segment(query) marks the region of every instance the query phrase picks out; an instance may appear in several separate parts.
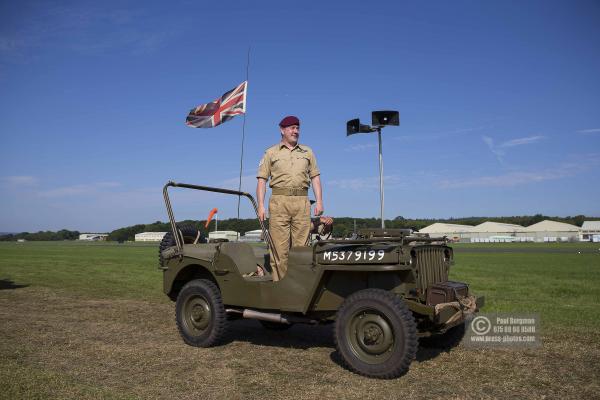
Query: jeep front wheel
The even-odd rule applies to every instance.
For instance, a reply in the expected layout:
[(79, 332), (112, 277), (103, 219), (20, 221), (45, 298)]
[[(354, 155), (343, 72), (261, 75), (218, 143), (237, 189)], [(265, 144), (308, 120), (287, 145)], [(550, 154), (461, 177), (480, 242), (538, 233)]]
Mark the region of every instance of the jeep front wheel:
[(338, 312), (335, 327), (335, 339), (337, 351), (348, 368), (359, 374), (370, 377), (388, 379), (395, 378), (407, 372), (412, 361), (415, 357), (418, 345), (415, 322), (411, 312), (400, 297), (390, 292), (379, 289), (365, 289), (351, 295), (344, 301)]
[(204, 279), (198, 279), (189, 282), (184, 286), (177, 297), (176, 306), (176, 320), (178, 329), (185, 343), (198, 347), (211, 347), (221, 342), (225, 333), (227, 320), (226, 314), (219, 289), (212, 281)]

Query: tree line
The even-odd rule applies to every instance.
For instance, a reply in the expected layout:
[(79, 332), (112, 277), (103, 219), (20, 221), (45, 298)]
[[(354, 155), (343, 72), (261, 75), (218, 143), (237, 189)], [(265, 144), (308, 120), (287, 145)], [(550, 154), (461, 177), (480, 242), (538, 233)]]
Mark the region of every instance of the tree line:
[(74, 240), (79, 238), (80, 232), (63, 229), (59, 231), (55, 232), (51, 231), (40, 231), (36, 233), (23, 232), (21, 233), (0, 235), (0, 241), (16, 241), (20, 239), (31, 241), (53, 241), (70, 240)]
[[(395, 228), (419, 230), (436, 222), (455, 224), (476, 225), (488, 221), (528, 226), (547, 219), (579, 226), (586, 220), (600, 220), (598, 217), (588, 217), (581, 215), (562, 217), (551, 217), (540, 214), (530, 216), (488, 217), (474, 217), (439, 219), (409, 219), (399, 216), (385, 222), (386, 228)], [(149, 224), (140, 224), (116, 229), (109, 233), (107, 240), (121, 242), (134, 240), (135, 234), (145, 232), (167, 232), (171, 231), (170, 223), (157, 221)], [(338, 237), (346, 237), (357, 229), (380, 227), (380, 220), (375, 218), (336, 217), (334, 221), (333, 236)], [(25, 232), (17, 234), (9, 234), (0, 236), (0, 241), (14, 241), (20, 239), (35, 241), (40, 240), (73, 240), (78, 238), (80, 233), (63, 229), (57, 232), (43, 231), (32, 233)], [(243, 233), (261, 228), (257, 219), (233, 219), (219, 220), (219, 230), (229, 230)], [(179, 226), (184, 224), (193, 226), (206, 234), (205, 220), (187, 220), (178, 222)], [(209, 225), (209, 230), (214, 230), (214, 221)]]

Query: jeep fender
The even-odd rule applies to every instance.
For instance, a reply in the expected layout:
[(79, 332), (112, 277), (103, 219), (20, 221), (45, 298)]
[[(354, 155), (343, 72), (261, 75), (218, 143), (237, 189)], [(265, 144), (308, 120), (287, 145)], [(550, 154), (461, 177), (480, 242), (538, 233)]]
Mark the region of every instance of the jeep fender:
[[(173, 301), (177, 296), (184, 284), (194, 279), (209, 279), (219, 286), (211, 270), (212, 267), (210, 262), (194, 259), (189, 262), (185, 259), (177, 265), (171, 265), (168, 269), (164, 271), (163, 288), (164, 293), (168, 295)], [(174, 263), (177, 261), (172, 261), (170, 262)]]

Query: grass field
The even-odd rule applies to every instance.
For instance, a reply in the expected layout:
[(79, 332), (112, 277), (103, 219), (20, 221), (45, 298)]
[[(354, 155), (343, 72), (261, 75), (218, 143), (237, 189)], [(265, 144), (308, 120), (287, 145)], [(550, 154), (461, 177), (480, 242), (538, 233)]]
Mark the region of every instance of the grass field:
[(455, 260), (451, 279), (469, 282), (473, 290), (486, 296), (485, 312), (535, 312), (541, 315), (543, 344), (540, 348), (521, 350), (476, 350), (460, 346), (448, 351), (421, 348), (407, 375), (392, 381), (373, 380), (355, 375), (342, 368), (333, 344), (331, 327), (295, 326), (285, 333), (266, 331), (255, 321), (233, 321), (226, 343), (217, 348), (201, 349), (186, 346), (179, 337), (174, 322), (174, 306), (162, 293), (162, 275), (157, 269), (157, 247), (153, 245), (61, 242), (0, 243), (0, 398), (115, 398), (242, 399), (265, 398), (302, 399), (451, 398), (596, 398), (600, 396), (600, 254), (599, 244), (476, 244), (455, 246)]

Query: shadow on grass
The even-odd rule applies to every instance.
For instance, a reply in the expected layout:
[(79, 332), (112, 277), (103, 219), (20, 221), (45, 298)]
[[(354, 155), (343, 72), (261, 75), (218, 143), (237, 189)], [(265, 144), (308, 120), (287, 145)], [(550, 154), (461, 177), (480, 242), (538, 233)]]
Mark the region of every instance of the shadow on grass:
[(15, 284), (12, 280), (8, 279), (0, 279), (0, 290), (4, 290), (17, 289), (27, 287), (30, 285), (25, 285)]
[[(240, 342), (247, 342), (255, 345), (286, 348), (299, 349), (305, 350), (310, 348), (319, 347), (331, 348), (330, 359), (336, 364), (345, 368), (340, 355), (335, 348), (333, 336), (333, 324), (312, 326), (309, 325), (297, 324), (286, 330), (278, 331), (266, 329), (256, 320), (241, 319), (228, 322), (229, 323), (227, 336), (224, 345), (235, 341)], [(415, 361), (422, 362), (436, 358), (442, 353), (450, 351), (450, 348), (423, 347), (419, 346)]]
[(451, 351), (452, 347), (445, 348), (441, 347), (429, 347), (419, 346), (416, 356), (415, 361), (422, 362), (430, 360), (438, 357), (441, 353), (445, 353)]
[(240, 342), (246, 342), (263, 346), (281, 347), (306, 350), (315, 347), (334, 347), (333, 336), (333, 324), (312, 326), (301, 324), (297, 324), (286, 330), (281, 331), (265, 329), (258, 320), (240, 319), (241, 320), (230, 321), (228, 327), (228, 331), (225, 344), (235, 341)]

